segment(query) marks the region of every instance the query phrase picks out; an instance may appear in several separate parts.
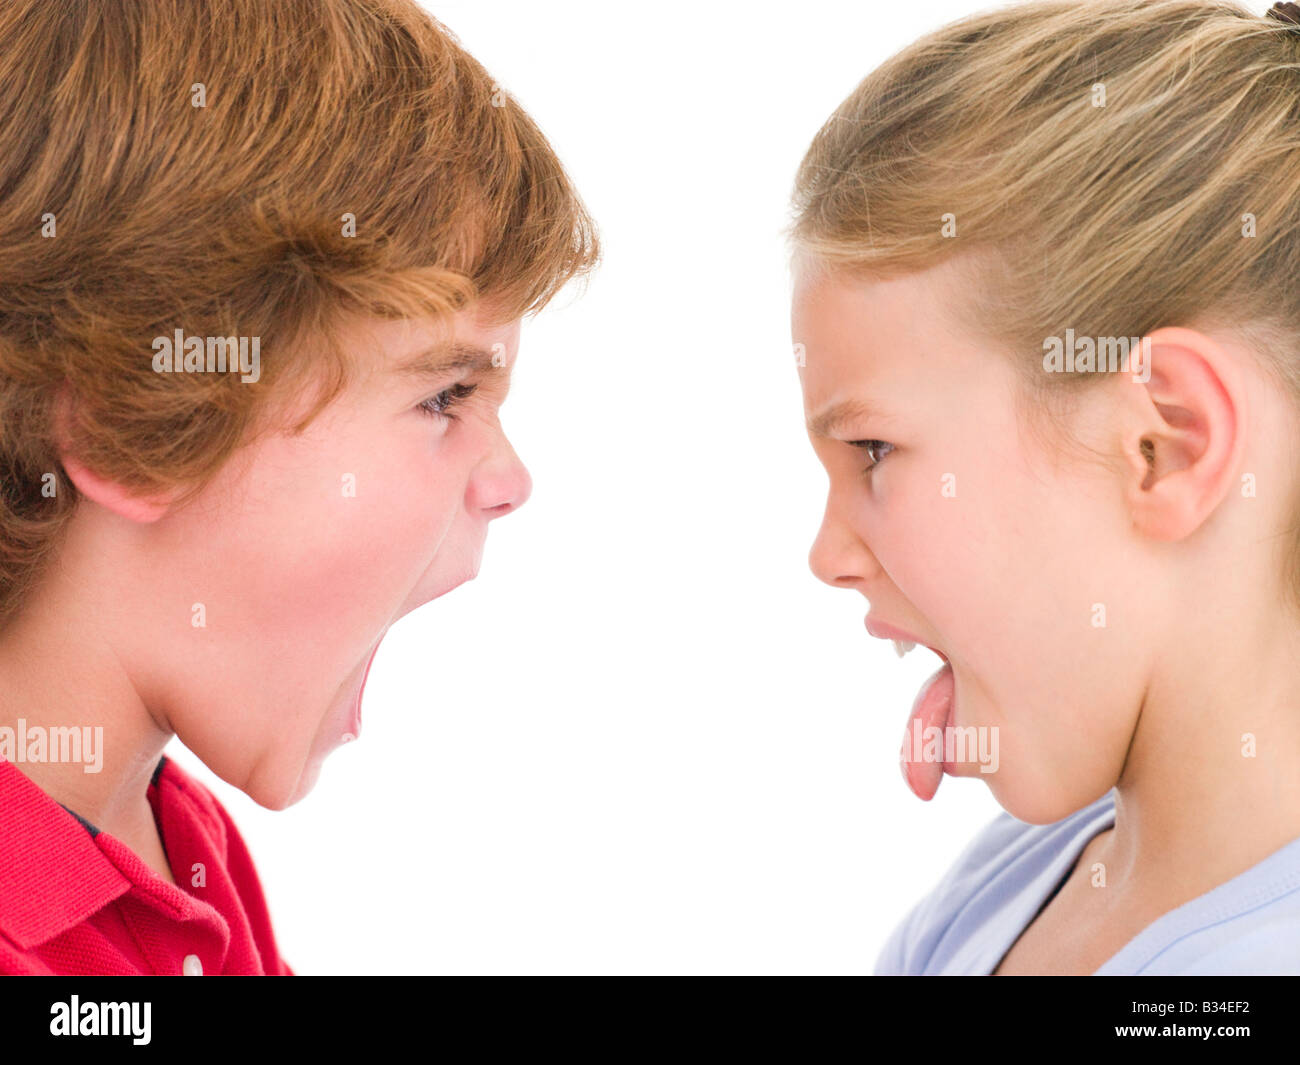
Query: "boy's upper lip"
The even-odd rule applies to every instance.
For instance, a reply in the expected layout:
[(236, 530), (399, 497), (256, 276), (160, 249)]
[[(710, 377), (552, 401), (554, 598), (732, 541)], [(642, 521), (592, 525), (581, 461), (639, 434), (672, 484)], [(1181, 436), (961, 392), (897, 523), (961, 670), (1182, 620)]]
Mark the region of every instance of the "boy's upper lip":
[(949, 661), (947, 656), (937, 649), (910, 632), (898, 627), (874, 618), (868, 615), (864, 620), (865, 627), (870, 635), (878, 639), (906, 641), (927, 647), (945, 662)]

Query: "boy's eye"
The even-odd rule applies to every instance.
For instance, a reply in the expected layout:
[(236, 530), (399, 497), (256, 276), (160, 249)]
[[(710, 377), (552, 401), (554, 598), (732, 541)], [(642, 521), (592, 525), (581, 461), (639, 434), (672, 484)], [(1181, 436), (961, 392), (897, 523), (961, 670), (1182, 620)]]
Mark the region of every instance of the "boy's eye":
[(894, 445), (880, 440), (860, 440), (858, 441), (848, 441), (850, 445), (865, 451), (871, 460), (871, 464), (864, 469), (864, 475), (869, 475), (876, 466), (880, 464), (888, 454), (894, 450)]
[(456, 384), (421, 402), (416, 406), (424, 413), (433, 417), (443, 417), (454, 420), (456, 416), (452, 411), (455, 406), (474, 393), (477, 388), (477, 384), (467, 384), (462, 382)]

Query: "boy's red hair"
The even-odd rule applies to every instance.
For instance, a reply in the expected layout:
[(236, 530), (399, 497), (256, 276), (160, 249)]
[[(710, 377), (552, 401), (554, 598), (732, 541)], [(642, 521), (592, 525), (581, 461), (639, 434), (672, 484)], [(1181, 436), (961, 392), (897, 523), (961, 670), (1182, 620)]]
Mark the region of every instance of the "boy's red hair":
[[(409, 0), (7, 0), (0, 8), (0, 435), (0, 620), (12, 614), (77, 504), (76, 490), (60, 472), (54, 429), (56, 397), (65, 386), (76, 399), (72, 434), (78, 459), (99, 475), (141, 492), (196, 491), (246, 437), (269, 398), (310, 379), (322, 386), (300, 429), (348, 384), (357, 359), (334, 340), (337, 329), (353, 313), (446, 319), (472, 302), (485, 299), (503, 324), (541, 309), (567, 282), (594, 267), (599, 253), (593, 225), (556, 155), (533, 121), (446, 29)], [(257, 385), (230, 373), (156, 374), (151, 341), (179, 329), (194, 336), (260, 336), (263, 372)]]

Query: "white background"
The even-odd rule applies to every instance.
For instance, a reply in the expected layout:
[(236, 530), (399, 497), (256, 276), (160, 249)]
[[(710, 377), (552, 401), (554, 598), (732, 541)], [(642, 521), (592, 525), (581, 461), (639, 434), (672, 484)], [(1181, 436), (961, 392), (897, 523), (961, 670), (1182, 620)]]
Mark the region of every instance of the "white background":
[(214, 776), (177, 743), (168, 752), (215, 791), (244, 834), (260, 871), (281, 950), (298, 973), (869, 973), (889, 932), (999, 809), (980, 781), (946, 778), (932, 803), (917, 801), (898, 774), (898, 747), (914, 693), (939, 660), (921, 649), (903, 661), (864, 631), (865, 599), (818, 583), (806, 563), (825, 500), (826, 479), (808, 443), (791, 349), (787, 252), (781, 238), (795, 169), (816, 129), (871, 68), (922, 33), (977, 9), (973, 3), (656, 4), (463, 2), (425, 4), (540, 123), (599, 225), (606, 259), (593, 279), (527, 323), (503, 424), (535, 481), (531, 501), (492, 526), (480, 578), (401, 620), (384, 639), (365, 690), (362, 739), (332, 755), (313, 794), (287, 811), (269, 812)]

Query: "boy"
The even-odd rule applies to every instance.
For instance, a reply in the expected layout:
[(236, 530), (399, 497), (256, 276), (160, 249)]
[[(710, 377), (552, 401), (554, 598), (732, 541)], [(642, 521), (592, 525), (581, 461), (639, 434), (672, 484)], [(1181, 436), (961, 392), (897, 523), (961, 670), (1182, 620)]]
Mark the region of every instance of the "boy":
[(270, 809), (284, 809), (311, 790), (325, 756), (359, 732), (361, 691), (376, 647), (393, 621), (476, 575), (488, 522), (522, 505), (531, 486), (497, 419), (519, 343), (519, 321), (597, 263), (595, 230), (559, 161), (533, 122), (446, 30), (407, 0), (11, 0), (0, 11), (0, 237), (6, 249), (0, 297), (0, 973), (291, 973), (278, 951), (252, 861), (229, 817), (209, 792), (161, 754), (173, 734), (222, 778)]

